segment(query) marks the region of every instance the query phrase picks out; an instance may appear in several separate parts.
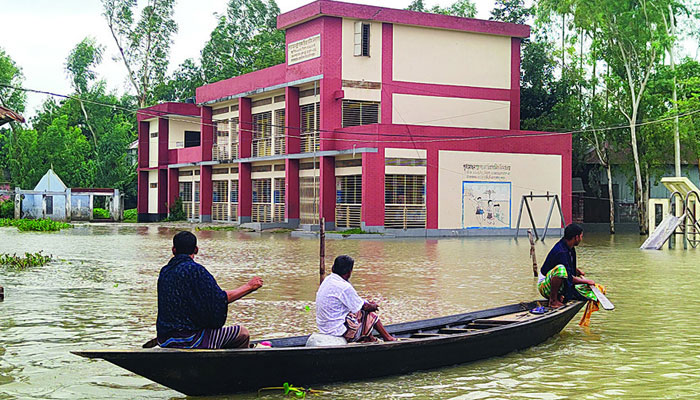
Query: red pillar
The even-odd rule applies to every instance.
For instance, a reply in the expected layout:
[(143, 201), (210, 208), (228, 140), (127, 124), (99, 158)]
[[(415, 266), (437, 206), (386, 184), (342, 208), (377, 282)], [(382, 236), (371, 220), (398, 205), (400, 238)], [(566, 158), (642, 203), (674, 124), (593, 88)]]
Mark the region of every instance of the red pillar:
[(179, 168), (171, 168), (167, 170), (168, 172), (168, 211), (179, 196)]
[[(246, 223), (251, 221), (252, 209), (252, 194), (251, 163), (240, 163), (239, 168), (239, 195), (238, 218), (239, 223)], [(250, 98), (239, 98), (239, 158), (247, 158), (251, 156), (252, 133), (252, 107)]]
[(148, 168), (150, 129), (150, 122), (146, 121), (141, 121), (138, 125), (138, 156), (137, 197), (137, 219), (139, 222), (148, 221), (147, 217), (148, 211), (148, 192), (149, 188), (148, 175), (148, 170), (142, 170), (142, 168)]
[(521, 39), (513, 37), (511, 40), (511, 77), (510, 100), (510, 130), (520, 130), (520, 53)]
[(147, 222), (148, 206), (148, 193), (149, 189), (148, 170), (144, 171), (139, 171), (138, 173), (137, 188), (138, 186), (137, 197), (137, 220), (140, 222)]
[[(210, 222), (212, 211), (212, 169), (211, 165), (202, 165), (200, 168), (200, 221), (205, 222)], [(212, 108), (204, 106), (200, 108), (201, 124), (201, 134), (200, 138), (201, 152), (201, 161), (212, 161), (213, 132)]]
[(166, 217), (168, 212), (168, 204), (167, 200), (168, 190), (168, 173), (167, 168), (163, 168), (158, 170), (158, 196), (157, 211), (159, 220)]
[(213, 134), (212, 108), (204, 106), (200, 108), (201, 123), (201, 134), (200, 138), (201, 152), (201, 161), (208, 161), (212, 160)]
[(213, 189), (212, 180), (212, 165), (200, 165), (200, 222), (211, 222), (212, 218), (212, 193)]
[(325, 226), (327, 230), (334, 230), (335, 228), (336, 185), (335, 172), (335, 158), (332, 156), (322, 156), (320, 159), (320, 188), (319, 200), (320, 214), (321, 218), (325, 218), (326, 225)]
[(384, 149), (380, 148), (378, 153), (362, 153), (362, 230), (373, 231), (383, 230), (384, 224), (385, 204), (385, 200), (384, 196), (385, 192), (385, 165)]
[[(287, 154), (298, 154), (300, 151), (300, 118), (299, 95), (299, 89), (295, 87), (287, 87), (285, 90), (285, 125)], [(287, 223), (298, 224), (299, 220), (299, 160), (287, 159), (285, 163), (285, 218)]]
[(438, 229), (438, 190), (439, 168), (439, 152), (437, 148), (432, 148), (427, 150), (426, 200), (426, 229)]

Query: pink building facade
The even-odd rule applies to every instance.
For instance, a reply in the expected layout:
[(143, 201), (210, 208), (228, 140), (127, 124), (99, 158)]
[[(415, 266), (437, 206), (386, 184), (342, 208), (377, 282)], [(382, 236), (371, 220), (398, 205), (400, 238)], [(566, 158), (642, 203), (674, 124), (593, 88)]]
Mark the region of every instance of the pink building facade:
[[(190, 220), (256, 223), (262, 226), (310, 227), (325, 219), (327, 230), (358, 227), (368, 231), (391, 231), (414, 235), (510, 234), (515, 227), (520, 199), (527, 194), (559, 194), (566, 220), (571, 221), (571, 136), (520, 130), (520, 42), (529, 35), (529, 26), (408, 11), (320, 0), (278, 16), (278, 28), (286, 31), (286, 63), (197, 88), (195, 104), (165, 103), (139, 111), (138, 211), (141, 222), (163, 219), (179, 196)], [(537, 224), (542, 228), (550, 204), (532, 204)]]

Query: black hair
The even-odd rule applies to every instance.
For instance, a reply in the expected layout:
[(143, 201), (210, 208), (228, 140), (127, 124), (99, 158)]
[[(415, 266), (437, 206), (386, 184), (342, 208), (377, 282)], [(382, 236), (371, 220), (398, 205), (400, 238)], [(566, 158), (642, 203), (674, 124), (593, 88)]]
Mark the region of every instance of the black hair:
[(342, 276), (352, 271), (354, 264), (354, 259), (347, 255), (341, 255), (336, 258), (332, 267), (332, 272)]
[(176, 234), (173, 238), (173, 246), (175, 249), (175, 254), (181, 254), (190, 255), (195, 253), (195, 249), (197, 245), (197, 240), (196, 236), (192, 233), (188, 231), (181, 231)]
[(564, 233), (564, 239), (569, 240), (570, 240), (584, 232), (583, 231), (583, 229), (580, 225), (575, 223), (572, 223), (567, 226), (566, 227)]

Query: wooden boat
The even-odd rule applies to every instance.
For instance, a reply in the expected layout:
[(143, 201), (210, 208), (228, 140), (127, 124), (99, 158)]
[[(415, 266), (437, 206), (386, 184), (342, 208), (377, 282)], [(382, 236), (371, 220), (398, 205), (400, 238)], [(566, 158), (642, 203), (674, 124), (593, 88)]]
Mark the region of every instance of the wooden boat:
[(528, 302), (473, 312), (386, 326), (387, 330), (401, 340), (393, 342), (362, 343), (331, 347), (304, 347), (308, 336), (271, 339), (272, 348), (217, 350), (141, 349), (123, 350), (89, 350), (72, 352), (78, 356), (103, 359), (149, 379), (187, 395), (210, 395), (254, 391), (264, 387), (279, 386), (286, 382), (306, 387), (323, 383), (367, 379), (459, 364), (505, 354), (539, 344), (561, 331), (581, 308), (584, 302), (571, 302), (559, 309), (546, 311), (543, 315), (529, 312), (545, 302)]

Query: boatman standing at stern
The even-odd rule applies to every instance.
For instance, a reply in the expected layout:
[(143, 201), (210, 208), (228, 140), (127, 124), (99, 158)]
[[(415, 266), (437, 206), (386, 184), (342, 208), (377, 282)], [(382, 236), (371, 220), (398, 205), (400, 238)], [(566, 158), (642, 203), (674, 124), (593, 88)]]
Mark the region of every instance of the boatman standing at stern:
[(576, 252), (575, 247), (581, 243), (583, 236), (583, 229), (580, 225), (573, 223), (565, 227), (564, 237), (554, 245), (544, 262), (541, 269), (541, 274), (538, 284), (538, 289), (541, 295), (549, 299), (549, 307), (554, 308), (562, 307), (567, 300), (598, 300), (588, 285), (595, 285), (594, 280), (586, 279), (583, 272), (577, 267)]
[(376, 329), (385, 341), (392, 341), (397, 340), (386, 331), (375, 312), (379, 308), (376, 303), (366, 301), (361, 298), (349, 281), (355, 261), (347, 255), (341, 255), (335, 259), (332, 269), (332, 273), (324, 279), (317, 292), (316, 299), (316, 319), (318, 328), (321, 334), (343, 337), (349, 342), (364, 342), (377, 340), (372, 334), (372, 330)]
[(249, 331), (241, 325), (223, 326), (227, 318), (228, 304), (260, 288), (263, 284), (262, 279), (254, 276), (247, 284), (233, 290), (225, 291), (220, 288), (212, 275), (201, 265), (194, 261), (194, 257), (198, 253), (197, 240), (194, 234), (183, 230), (174, 236), (172, 251), (174, 257), (161, 269), (158, 280), (157, 344), (161, 347), (174, 348), (193, 348), (206, 349), (229, 348), (247, 348), (249, 344)]

